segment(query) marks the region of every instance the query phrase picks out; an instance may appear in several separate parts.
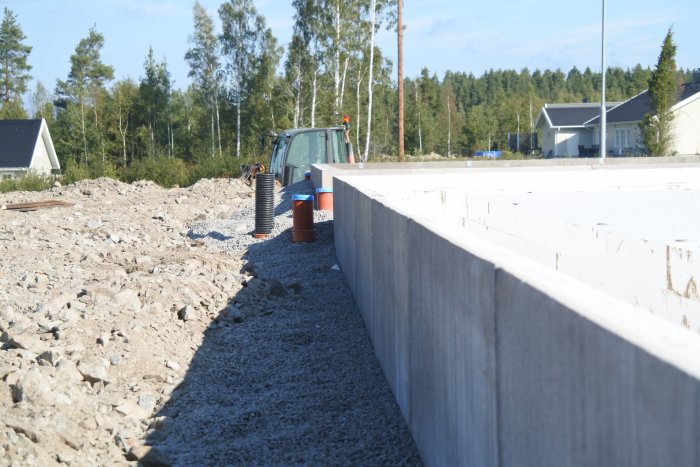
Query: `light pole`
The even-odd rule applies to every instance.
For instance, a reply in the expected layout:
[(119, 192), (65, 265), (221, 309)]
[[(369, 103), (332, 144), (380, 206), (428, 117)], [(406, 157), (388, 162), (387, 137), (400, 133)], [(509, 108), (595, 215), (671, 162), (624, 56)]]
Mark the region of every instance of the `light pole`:
[(402, 18), (403, 12), (403, 0), (397, 0), (397, 17), (398, 23), (397, 27), (398, 67), (398, 97), (398, 129), (399, 161), (403, 163), (405, 159), (404, 148), (404, 94), (403, 71), (403, 22)]
[(605, 53), (606, 45), (605, 37), (606, 5), (606, 0), (603, 0), (602, 5), (602, 40), (601, 63), (601, 72), (602, 76), (601, 91), (601, 112), (600, 121), (601, 125), (600, 140), (600, 163), (604, 163), (606, 156), (606, 141), (607, 137), (606, 126), (606, 67)]

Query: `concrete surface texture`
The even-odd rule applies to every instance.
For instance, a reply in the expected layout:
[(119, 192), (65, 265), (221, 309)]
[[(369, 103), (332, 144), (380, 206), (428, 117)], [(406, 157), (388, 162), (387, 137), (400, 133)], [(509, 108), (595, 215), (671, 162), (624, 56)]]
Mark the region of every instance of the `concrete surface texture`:
[(478, 169), (403, 175), (380, 175), (376, 172), (336, 171), (334, 181), (336, 254), (355, 296), (382, 366), (425, 462), (429, 465), (698, 465), (700, 461), (700, 361), (698, 277), (700, 169), (689, 167), (617, 167), (593, 171), (591, 167)]

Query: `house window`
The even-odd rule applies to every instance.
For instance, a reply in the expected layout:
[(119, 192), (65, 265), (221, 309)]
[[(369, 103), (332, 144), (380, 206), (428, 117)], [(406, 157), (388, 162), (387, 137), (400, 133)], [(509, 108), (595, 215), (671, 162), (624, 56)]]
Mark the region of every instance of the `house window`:
[(631, 147), (631, 129), (617, 129), (615, 132), (615, 148), (626, 148)]

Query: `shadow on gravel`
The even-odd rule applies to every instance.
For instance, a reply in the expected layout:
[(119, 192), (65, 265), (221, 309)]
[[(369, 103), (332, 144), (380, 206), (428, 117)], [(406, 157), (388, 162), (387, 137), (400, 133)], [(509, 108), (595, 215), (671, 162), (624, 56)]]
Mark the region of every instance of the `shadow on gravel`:
[[(335, 263), (332, 221), (316, 224), (316, 242), (308, 244), (292, 243), (290, 229), (264, 242), (253, 244), (245, 255), (248, 285), (239, 292), (206, 330), (203, 344), (197, 351), (184, 379), (158, 414), (160, 428), (153, 431), (146, 442), (168, 458), (173, 465), (278, 465), (302, 464), (319, 465), (421, 465), (420, 457), (375, 357), (359, 313), (342, 273), (332, 269)], [(283, 195), (292, 197), (289, 189)]]
[(210, 238), (221, 241), (225, 241), (231, 239), (232, 237), (226, 235), (219, 232), (212, 231), (205, 234), (200, 234), (194, 233), (191, 229), (188, 233), (188, 237), (192, 239), (197, 239)]

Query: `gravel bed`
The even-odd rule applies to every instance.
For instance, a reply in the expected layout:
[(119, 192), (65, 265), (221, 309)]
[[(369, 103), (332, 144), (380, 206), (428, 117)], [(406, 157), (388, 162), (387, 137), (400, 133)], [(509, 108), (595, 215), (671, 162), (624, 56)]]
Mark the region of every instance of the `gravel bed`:
[(287, 465), (292, 464), (331, 465), (421, 465), (420, 457), (374, 354), (359, 312), (342, 273), (335, 269), (332, 213), (315, 211), (316, 242), (299, 244), (291, 241), (291, 193), (314, 193), (310, 182), (301, 182), (276, 192), (275, 225), (272, 234), (265, 240), (254, 239), (254, 199), (249, 207), (237, 211), (230, 219), (199, 222), (190, 227), (189, 236), (205, 244), (207, 248), (242, 257), (248, 261), (245, 269), (259, 279), (294, 285), (298, 291), (296, 295), (269, 298), (261, 312), (238, 323), (215, 320), (208, 328), (183, 381), (160, 412), (172, 424), (164, 438), (154, 434), (148, 443), (157, 446), (176, 465)]

